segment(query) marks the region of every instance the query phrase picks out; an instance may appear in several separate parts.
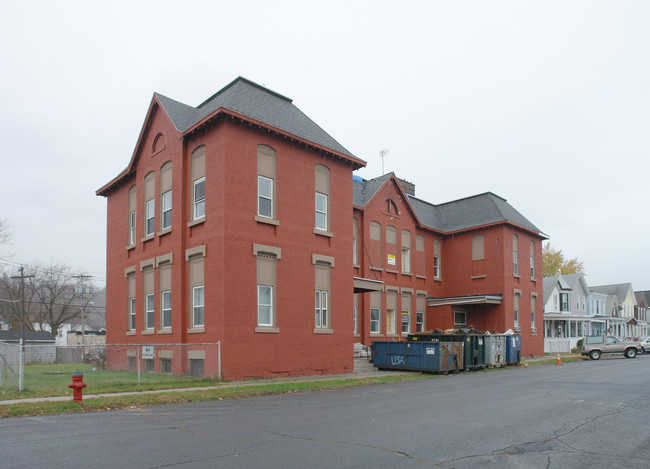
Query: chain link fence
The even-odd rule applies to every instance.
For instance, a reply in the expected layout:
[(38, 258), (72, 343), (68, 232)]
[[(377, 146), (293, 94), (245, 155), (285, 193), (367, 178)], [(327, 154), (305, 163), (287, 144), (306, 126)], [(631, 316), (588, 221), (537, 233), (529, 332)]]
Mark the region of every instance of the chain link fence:
[(160, 388), (189, 387), (219, 381), (221, 374), (220, 343), (180, 344), (103, 344), (59, 346), (55, 345), (25, 344), (24, 351), (24, 363), (20, 363), (24, 350), (20, 344), (0, 342), (0, 400), (26, 397), (67, 395), (72, 393), (67, 386), (71, 381), (71, 374), (76, 371), (82, 371), (87, 388), (83, 392), (94, 393), (105, 393)]

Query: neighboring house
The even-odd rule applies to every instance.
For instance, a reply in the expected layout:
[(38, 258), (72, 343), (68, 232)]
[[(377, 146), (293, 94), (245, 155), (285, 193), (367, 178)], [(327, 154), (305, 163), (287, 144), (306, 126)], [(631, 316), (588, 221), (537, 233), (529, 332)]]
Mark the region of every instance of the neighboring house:
[[(157, 344), (150, 371), (189, 369), (230, 379), (271, 376), (345, 373), (353, 371), (353, 343), (369, 345), (374, 338), (400, 338), (419, 330), (468, 326), (500, 332), (512, 329), (522, 332), (522, 354), (542, 354), (542, 241), (546, 236), (504, 200), (490, 192), (436, 206), (414, 197), (414, 186), (389, 174), (366, 182), (352, 173), (365, 165), (294, 106), (290, 99), (240, 77), (196, 108), (154, 94), (128, 167), (96, 193), (107, 198), (107, 268), (106, 343)], [(193, 343), (188, 351), (166, 349), (164, 344)], [(221, 358), (207, 346), (220, 341)]]
[(602, 333), (605, 320), (596, 316), (595, 312), (604, 306), (604, 297), (592, 298), (584, 273), (575, 273), (544, 278), (544, 352), (568, 352), (577, 345), (578, 340), (585, 336)]
[(627, 338), (639, 338), (647, 328), (647, 323), (644, 321), (640, 321), (635, 318), (636, 297), (631, 283), (623, 283), (621, 284), (603, 285), (590, 287), (591, 292), (607, 295), (606, 308), (606, 331), (616, 336)]
[[(31, 331), (27, 330), (24, 332), (25, 344), (25, 364), (46, 363), (54, 363), (56, 359), (55, 337), (50, 333), (45, 331)], [(20, 346), (23, 336), (22, 330), (0, 330), (0, 356), (4, 364), (18, 364), (20, 355)]]
[(509, 329), (522, 333), (522, 355), (539, 355), (543, 353), (542, 312), (542, 242), (546, 237), (504, 199), (490, 192), (438, 205), (432, 204), (416, 198), (414, 185), (399, 179), (392, 173), (370, 180), (354, 179), (354, 241), (353, 258), (356, 292), (365, 285), (369, 293), (355, 295), (354, 329), (357, 340), (369, 346), (373, 340), (400, 338), (417, 331), (472, 326), (479, 329), (503, 333)]
[(636, 291), (635, 294), (636, 302), (635, 313), (635, 317), (640, 324), (639, 331), (639, 336), (643, 337), (648, 335), (648, 324), (647, 322), (650, 310), (650, 291)]

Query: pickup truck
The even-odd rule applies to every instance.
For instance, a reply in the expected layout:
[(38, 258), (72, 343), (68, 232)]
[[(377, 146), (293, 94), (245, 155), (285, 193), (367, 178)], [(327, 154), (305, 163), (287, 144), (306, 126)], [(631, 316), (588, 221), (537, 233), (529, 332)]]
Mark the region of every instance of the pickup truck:
[(589, 336), (584, 338), (583, 342), (581, 355), (586, 356), (593, 360), (598, 360), (602, 354), (614, 354), (621, 353), (627, 358), (632, 358), (636, 357), (640, 343), (629, 341), (625, 341), (613, 336), (608, 336), (600, 335), (598, 336)]

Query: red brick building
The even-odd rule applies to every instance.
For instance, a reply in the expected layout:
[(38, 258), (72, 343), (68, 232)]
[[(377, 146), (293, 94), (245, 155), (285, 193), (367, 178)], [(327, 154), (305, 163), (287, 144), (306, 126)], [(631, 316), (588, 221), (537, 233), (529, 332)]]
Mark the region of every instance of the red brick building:
[[(352, 372), (354, 342), (369, 343), (377, 337), (400, 337), (403, 331), (451, 327), (464, 316), (466, 325), (501, 331), (519, 325), (523, 336), (523, 353), (543, 353), (543, 334), (531, 333), (531, 304), (542, 314), (541, 236), (536, 228), (502, 199), (490, 193), (434, 207), (407, 194), (393, 174), (369, 181), (353, 180), (353, 171), (365, 165), (294, 106), (291, 100), (240, 77), (195, 108), (155, 93), (128, 167), (96, 193), (107, 198), (107, 286), (106, 321), (107, 343), (158, 344), (149, 368), (153, 371), (187, 371), (189, 362), (197, 374), (215, 375), (220, 371), (225, 380), (269, 376)], [(159, 344), (197, 344), (184, 352)], [(513, 252), (519, 252), (519, 273), (513, 273)], [(215, 349), (200, 345), (220, 341), (221, 361)], [(535, 272), (527, 272), (530, 253)], [(515, 319), (516, 300), (519, 304), (519, 323)]]
[(538, 229), (504, 200), (490, 192), (435, 206), (415, 197), (415, 186), (389, 174), (369, 181), (354, 178), (354, 237), (353, 270), (357, 285), (365, 283), (371, 292), (355, 295), (355, 335), (361, 343), (370, 344), (372, 340), (398, 339), (416, 331), (474, 326), (479, 329), (502, 333), (509, 329), (522, 333), (522, 355), (541, 355), (543, 351), (543, 299), (542, 240), (546, 238)]

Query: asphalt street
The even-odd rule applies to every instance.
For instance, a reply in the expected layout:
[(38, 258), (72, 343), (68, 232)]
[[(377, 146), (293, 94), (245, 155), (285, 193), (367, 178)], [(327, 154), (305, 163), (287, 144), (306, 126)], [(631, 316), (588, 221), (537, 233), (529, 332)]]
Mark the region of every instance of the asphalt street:
[(164, 468), (247, 467), (284, 468), (383, 467), (512, 468), (650, 467), (650, 427), (647, 423), (650, 412), (650, 355), (629, 359), (615, 357), (555, 365), (458, 374), (396, 384), (383, 384), (340, 390), (93, 413), (8, 419), (0, 420), (0, 466), (4, 468), (60, 467), (75, 468)]

